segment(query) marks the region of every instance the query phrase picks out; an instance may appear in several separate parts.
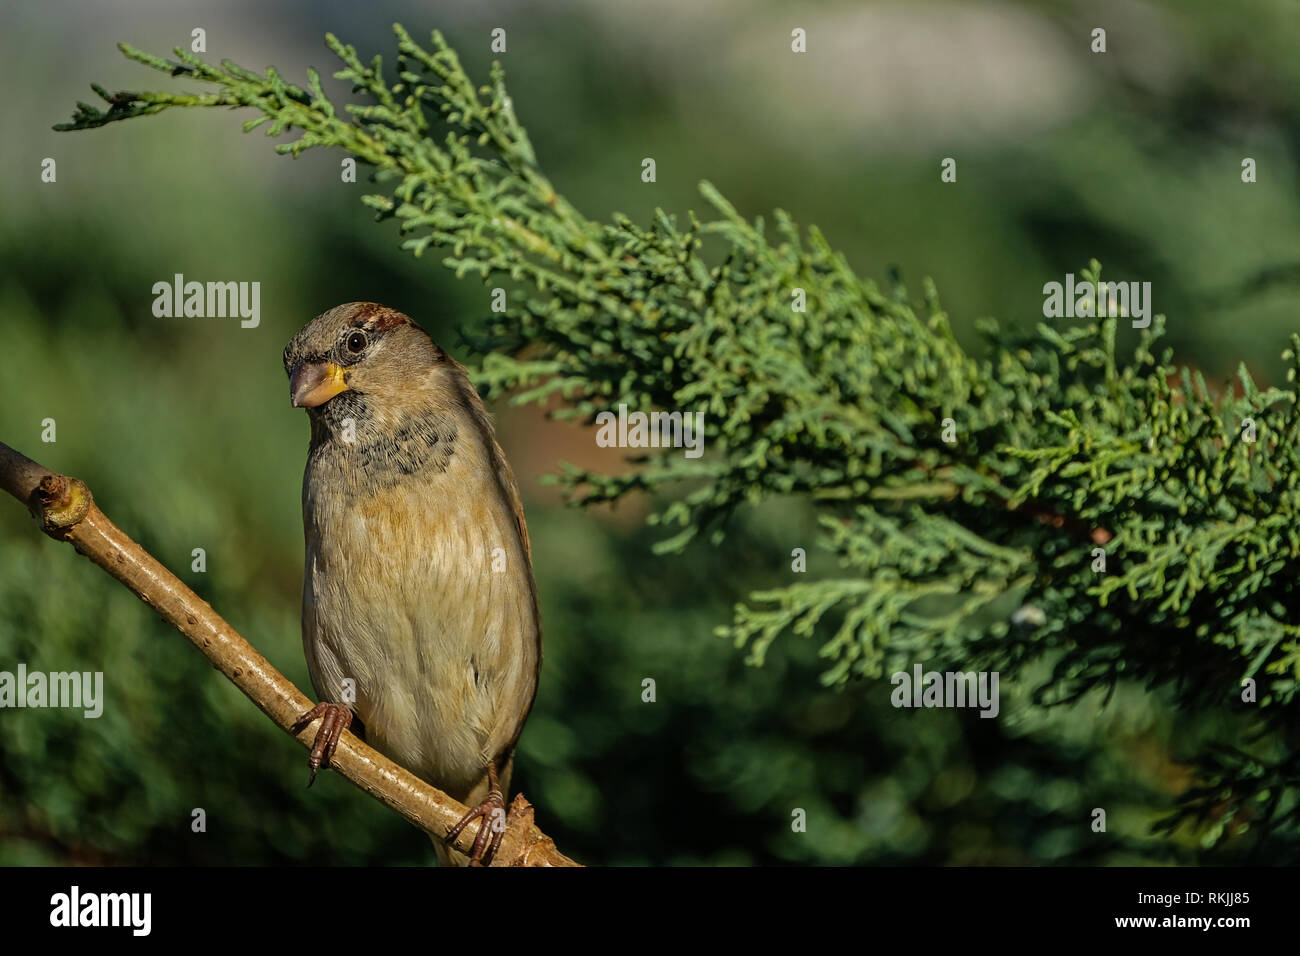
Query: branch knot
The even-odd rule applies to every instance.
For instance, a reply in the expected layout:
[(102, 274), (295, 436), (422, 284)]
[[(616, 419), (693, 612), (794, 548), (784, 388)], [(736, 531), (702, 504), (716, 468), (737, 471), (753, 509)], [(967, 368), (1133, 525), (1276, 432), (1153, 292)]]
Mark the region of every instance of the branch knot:
[(57, 539), (64, 539), (71, 529), (86, 517), (94, 500), (89, 489), (81, 480), (61, 475), (45, 475), (40, 481), (32, 496), (29, 506), (46, 534)]

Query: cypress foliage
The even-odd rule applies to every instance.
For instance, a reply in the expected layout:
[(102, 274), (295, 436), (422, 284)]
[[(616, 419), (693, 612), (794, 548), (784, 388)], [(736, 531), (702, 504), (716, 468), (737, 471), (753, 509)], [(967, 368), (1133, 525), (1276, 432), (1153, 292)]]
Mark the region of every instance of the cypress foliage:
[[(557, 477), (579, 507), (649, 491), (664, 505), (650, 520), (666, 528), (661, 551), (679, 551), (700, 535), (717, 544), (738, 507), (786, 496), (818, 508), (823, 534), (807, 581), (752, 594), (717, 631), (758, 663), (783, 635), (818, 636), (828, 685), (884, 677), (922, 661), (928, 669), (999, 671), (1004, 682), (1035, 679), (1038, 705), (1060, 704), (1125, 679), (1167, 692), (1186, 713), (1229, 713), (1236, 739), (1199, 757), (1200, 783), (1161, 827), (1200, 820), (1208, 847), (1246, 829), (1293, 856), (1300, 843), (1295, 698), (1300, 655), (1297, 603), (1300, 417), (1294, 383), (1300, 335), (1290, 341), (1288, 388), (1259, 389), (1242, 366), (1238, 384), (1213, 395), (1200, 374), (1175, 367), (1161, 343), (1162, 315), (1125, 351), (1117, 347), (1120, 318), (1040, 324), (1029, 330), (983, 321), (978, 355), (959, 345), (931, 282), (917, 298), (859, 277), (815, 228), (801, 230), (785, 212), (749, 222), (706, 182), (700, 188), (709, 216), (656, 214), (649, 224), (587, 219), (550, 186), (516, 117), (499, 67), (477, 88), (438, 32), (426, 48), (397, 26), (396, 83), (331, 35), (329, 43), (363, 104), (336, 108), (312, 71), (305, 88), (225, 62), (214, 66), (178, 48), (173, 62), (121, 45), (124, 55), (161, 72), (203, 82), (213, 93), (99, 92), (106, 109), (81, 104), (66, 129), (87, 129), (176, 107), (248, 107), (257, 114), (243, 128), (299, 135), (275, 149), (292, 156), (316, 146), (340, 147), (371, 167), (382, 190), (364, 198), (381, 219), (394, 219), (414, 256), (437, 246), (455, 274), (509, 285), (508, 307), (465, 333), (481, 358), (473, 372), (483, 393), (522, 402), (560, 402), (554, 416), (588, 423), (619, 406), (705, 412), (706, 453), (694, 460), (673, 449), (652, 450), (632, 472), (610, 475), (566, 466)], [(1082, 278), (1101, 281), (1095, 261)]]

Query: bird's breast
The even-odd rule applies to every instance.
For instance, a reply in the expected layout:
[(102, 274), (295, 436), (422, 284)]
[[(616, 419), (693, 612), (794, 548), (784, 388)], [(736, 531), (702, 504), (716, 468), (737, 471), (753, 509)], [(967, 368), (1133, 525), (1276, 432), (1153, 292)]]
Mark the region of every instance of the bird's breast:
[(430, 455), (419, 451), (440, 444), (394, 436), (398, 454), (382, 458), (413, 467), (398, 477), (377, 470), (375, 455), (312, 456), (303, 488), (307, 551), (304, 591), (304, 642), (314, 683), (323, 698), (334, 699), (353, 682), (356, 710), (377, 748), (448, 791), (481, 776), (485, 762), (513, 743), (535, 690), (540, 638), (532, 576), (511, 508), (488, 470), (488, 454), (461, 434), (441, 468), (429, 468)]

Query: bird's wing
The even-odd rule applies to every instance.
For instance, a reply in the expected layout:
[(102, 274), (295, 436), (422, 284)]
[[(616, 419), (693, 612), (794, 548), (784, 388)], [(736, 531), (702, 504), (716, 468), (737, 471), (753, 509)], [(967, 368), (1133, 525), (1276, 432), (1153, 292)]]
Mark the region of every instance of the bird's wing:
[(523, 548), (531, 569), (532, 559), (530, 542), (521, 499), (513, 472), (500, 445), (496, 440), (490, 417), (482, 401), (463, 367), (448, 356), (446, 360), (454, 367), (456, 373), (454, 377), (462, 393), (462, 399), (488, 451), (494, 475), (515, 516), (515, 521)]

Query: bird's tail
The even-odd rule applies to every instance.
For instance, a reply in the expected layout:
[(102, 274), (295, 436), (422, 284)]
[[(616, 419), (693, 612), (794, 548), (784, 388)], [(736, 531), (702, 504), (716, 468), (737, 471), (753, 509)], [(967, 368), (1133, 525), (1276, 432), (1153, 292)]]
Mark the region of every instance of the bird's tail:
[(469, 860), (468, 855), (447, 847), (440, 839), (431, 836), (439, 866), (463, 867), (468, 866)]

